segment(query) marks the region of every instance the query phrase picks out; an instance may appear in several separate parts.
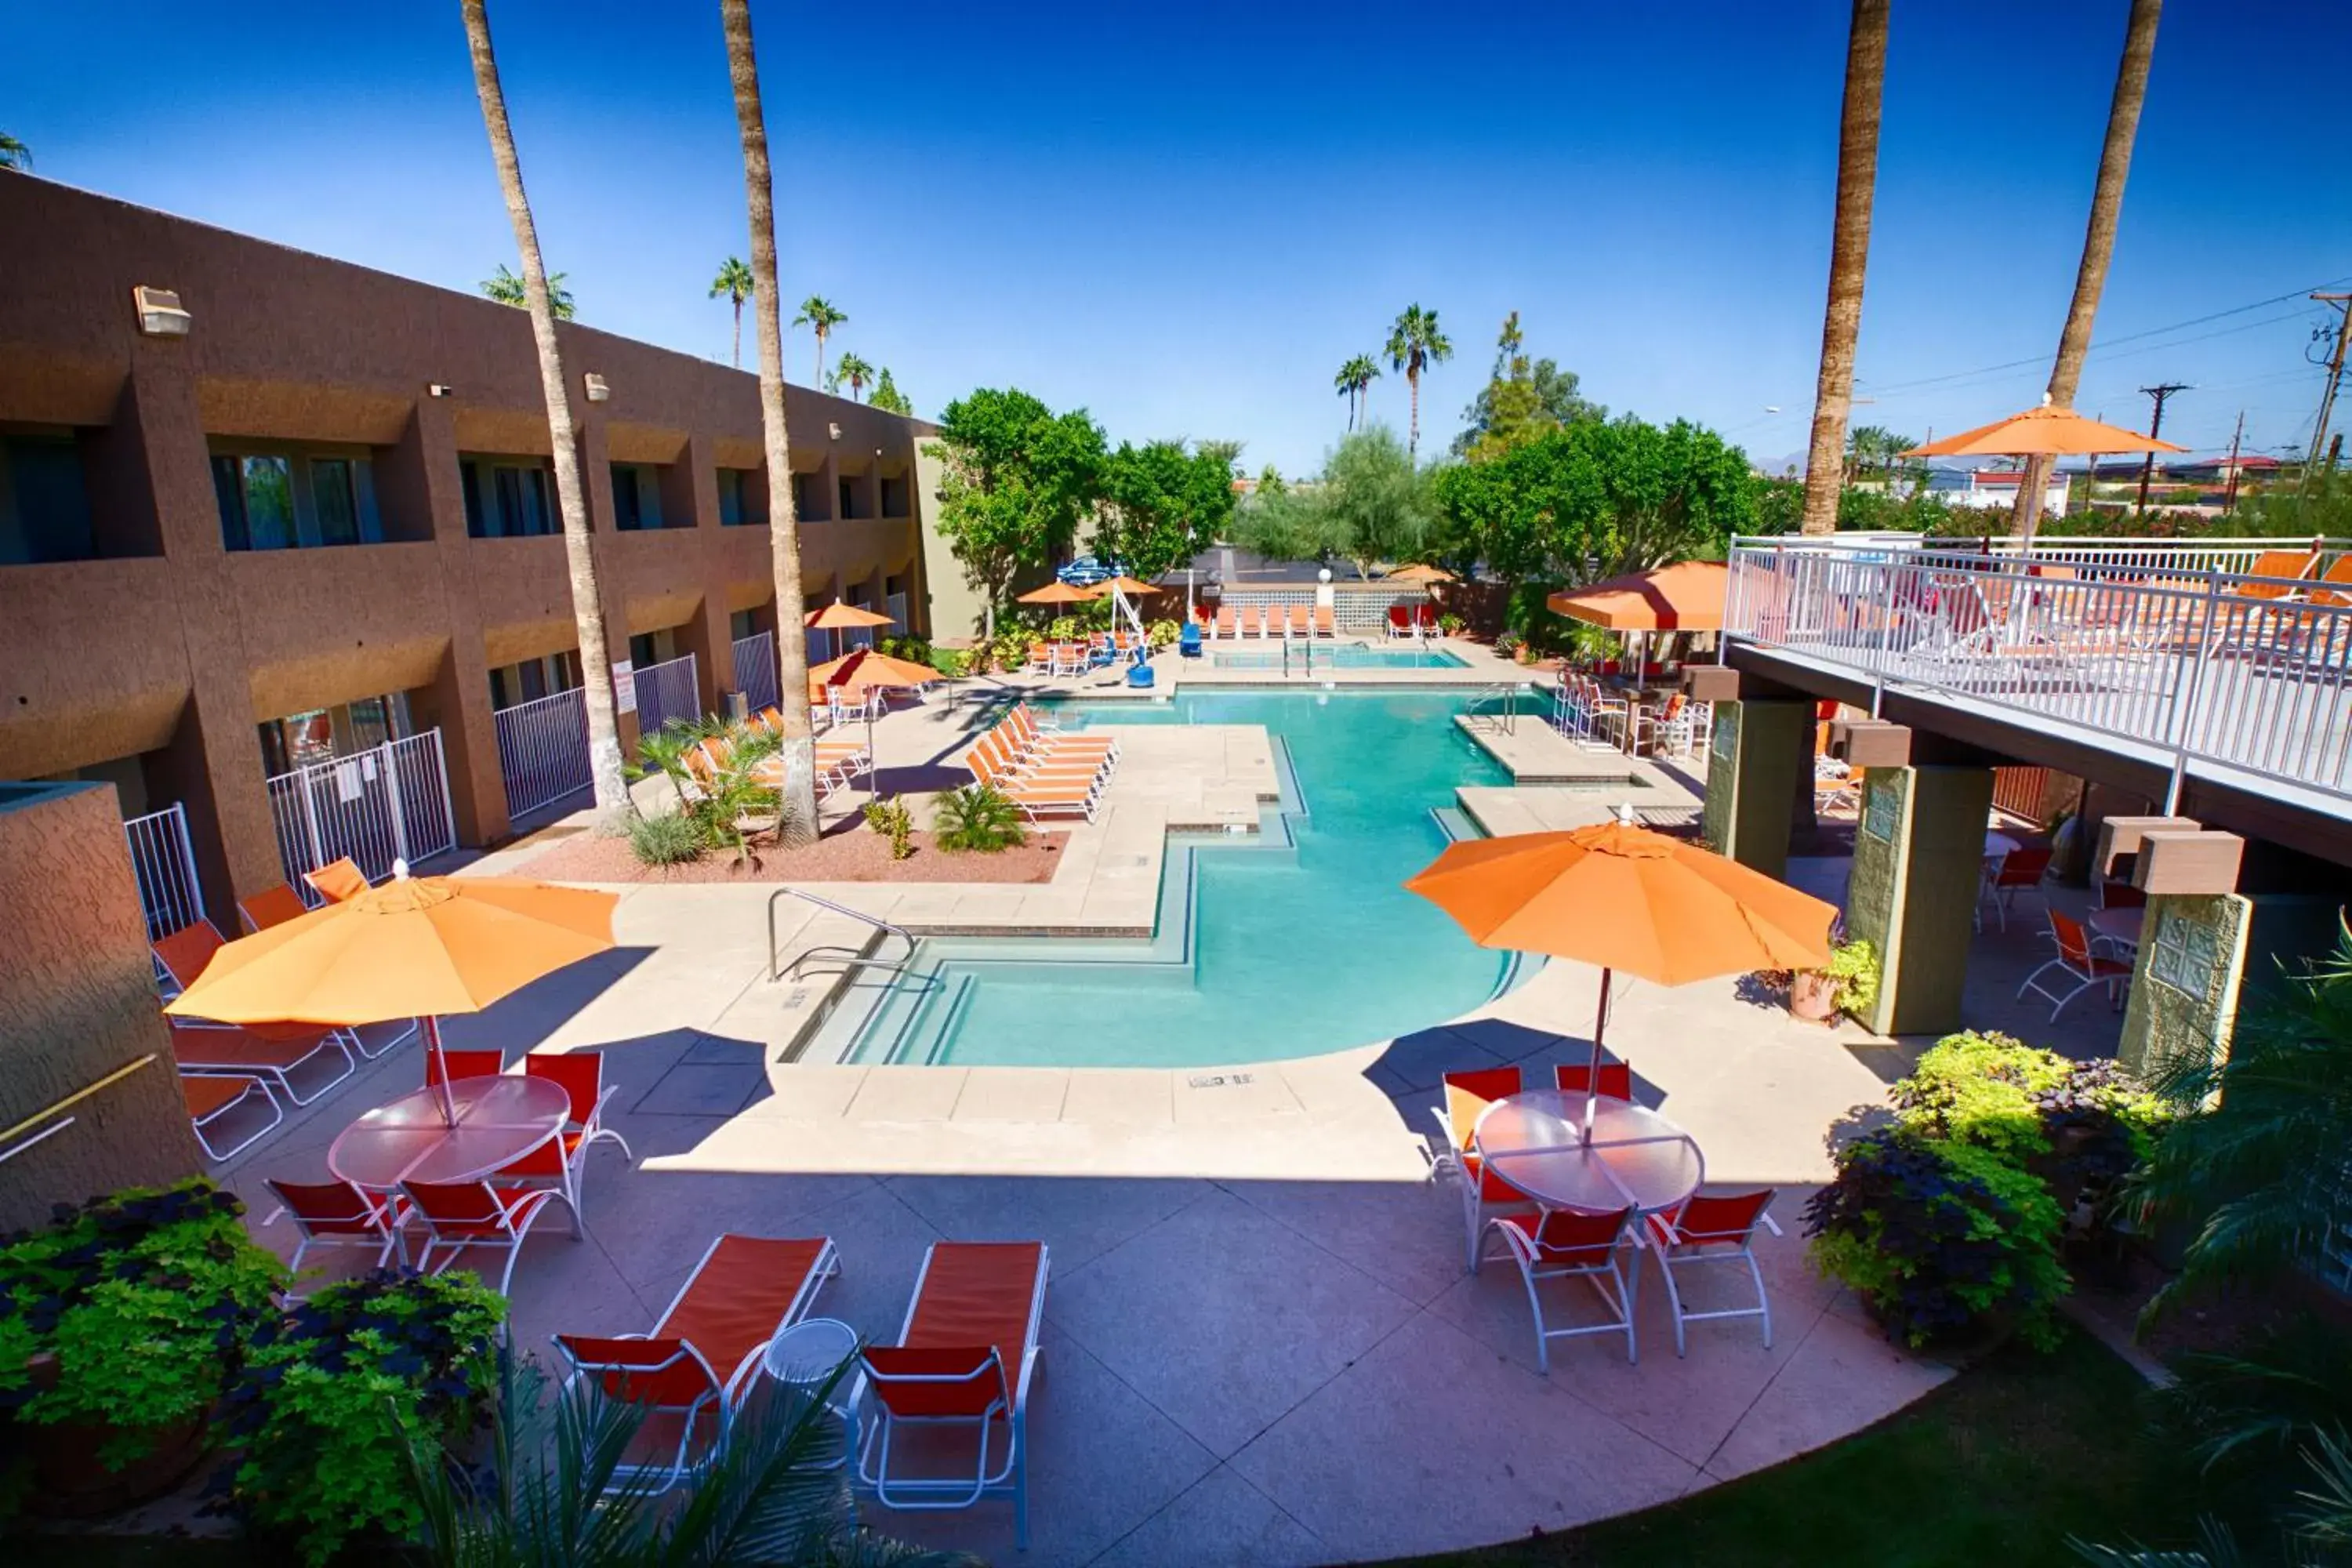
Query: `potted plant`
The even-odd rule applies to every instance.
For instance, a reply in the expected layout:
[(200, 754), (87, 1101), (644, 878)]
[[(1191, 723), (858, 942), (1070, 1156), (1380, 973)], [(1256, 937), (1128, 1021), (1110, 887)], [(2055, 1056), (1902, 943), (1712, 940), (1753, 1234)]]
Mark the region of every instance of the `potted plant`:
[(1790, 1012), (1797, 1017), (1827, 1024), (1842, 1014), (1863, 1019), (1875, 1003), (1880, 981), (1880, 966), (1874, 947), (1867, 941), (1857, 940), (1834, 945), (1829, 964), (1819, 970), (1796, 972), (1791, 977), (1789, 993)]
[(1451, 610), (1441, 611), (1438, 616), (1438, 625), (1441, 635), (1446, 637), (1452, 637), (1459, 636), (1466, 624), (1462, 615)]
[(1498, 634), (1493, 643), (1494, 651), (1498, 657), (1517, 658), (1525, 651), (1526, 644), (1519, 633), (1507, 630)]
[(282, 1264), (246, 1233), (243, 1203), (201, 1178), (168, 1188), (126, 1191), (68, 1212), (53, 1226), (0, 1246), (0, 1406), (16, 1425), (44, 1429), (33, 1437), (33, 1503), (46, 1512), (83, 1516), (113, 1510), (170, 1489), (200, 1459), (211, 1442), (210, 1416), (223, 1391), (239, 1373), (249, 1342), (276, 1314), (272, 1296), (287, 1281)]

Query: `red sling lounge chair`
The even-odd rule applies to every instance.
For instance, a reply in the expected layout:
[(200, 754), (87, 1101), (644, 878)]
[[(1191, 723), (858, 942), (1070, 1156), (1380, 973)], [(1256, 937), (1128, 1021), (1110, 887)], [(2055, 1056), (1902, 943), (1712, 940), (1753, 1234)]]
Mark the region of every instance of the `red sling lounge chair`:
[(347, 856), (328, 865), (305, 873), (303, 879), (329, 902), (343, 902), (365, 890), (370, 884), (365, 873)]
[(668, 1489), (714, 1458), (755, 1378), (769, 1341), (806, 1315), (824, 1280), (839, 1273), (839, 1260), (830, 1238), (774, 1239), (722, 1233), (716, 1238), (649, 1333), (604, 1337), (557, 1334), (554, 1342), (573, 1368), (566, 1382), (594, 1375), (608, 1396), (647, 1406), (647, 1418), (635, 1441), (634, 1458), (614, 1475), (650, 1485), (655, 1493)]
[[(355, 1070), (349, 1052), (332, 1031), (318, 1027), (299, 1036), (286, 1033), (266, 1034), (247, 1028), (168, 1020), (174, 1058), (180, 1072), (191, 1078), (260, 1079), (274, 1097), (297, 1107), (310, 1105)], [(289, 1073), (330, 1048), (343, 1055), (343, 1068), (306, 1097), (294, 1090)]]
[[(859, 1479), (887, 1508), (911, 1510), (960, 1510), (991, 1495), (1010, 1495), (1013, 1501), (1016, 1547), (1027, 1547), (1026, 1415), (1049, 1269), (1047, 1247), (1042, 1243), (938, 1243), (929, 1247), (897, 1348), (869, 1347), (863, 1358), (871, 1410), (860, 1431)], [(971, 1432), (976, 1457), (970, 1476), (910, 1475), (892, 1468), (893, 1445), (902, 1426), (914, 1431), (963, 1428)]]
[[(256, 1078), (190, 1076), (183, 1072), (180, 1080), (193, 1129), (207, 1158), (216, 1163), (242, 1152), (281, 1123), (284, 1114), (261, 1081)], [(226, 1149), (215, 1148), (205, 1129), (258, 1092), (272, 1119)]]

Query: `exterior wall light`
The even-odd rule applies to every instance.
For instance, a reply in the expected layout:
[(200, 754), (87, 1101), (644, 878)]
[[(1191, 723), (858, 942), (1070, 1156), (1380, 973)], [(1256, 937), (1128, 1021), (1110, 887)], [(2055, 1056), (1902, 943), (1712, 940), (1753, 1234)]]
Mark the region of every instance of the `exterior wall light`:
[(587, 373), (584, 376), (584, 386), (586, 397), (591, 403), (601, 404), (608, 402), (611, 395), (608, 384), (603, 376), (596, 373)]
[(1318, 575), (1318, 582), (1328, 584), (1332, 581), (1333, 574), (1328, 566), (1319, 570)]
[(838, 423), (831, 423), (828, 426), (829, 433), (831, 439), (837, 441), (841, 438), (842, 429)]
[(427, 388), (428, 395), (434, 398), (446, 398), (454, 395), (455, 389), (448, 384), (429, 384)]
[(133, 300), (141, 331), (146, 335), (174, 338), (186, 336), (191, 330), (192, 318), (174, 291), (142, 285), (133, 288)]

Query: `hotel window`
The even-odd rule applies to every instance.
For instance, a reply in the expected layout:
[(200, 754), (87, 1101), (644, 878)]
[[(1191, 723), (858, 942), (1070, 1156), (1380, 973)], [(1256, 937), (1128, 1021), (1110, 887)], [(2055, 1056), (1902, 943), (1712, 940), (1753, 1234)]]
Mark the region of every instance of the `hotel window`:
[(540, 468), (500, 466), (492, 469), (498, 515), (492, 534), (506, 536), (538, 536), (552, 532), (546, 474)]
[(827, 520), (827, 514), (814, 510), (814, 499), (819, 492), (814, 482), (815, 475), (796, 472), (790, 476), (794, 518), (803, 522)]
[(282, 456), (216, 455), (212, 460), (216, 496), (219, 504), (225, 547), (231, 551), (258, 551), (293, 548), (297, 544), (290, 463)]
[[(616, 530), (623, 531), (639, 531), (646, 526), (640, 502), (639, 471), (634, 467), (612, 465), (611, 479), (614, 505)], [(659, 527), (657, 520), (652, 526)]]
[(720, 468), (717, 471), (720, 522), (722, 526), (752, 526), (764, 520), (765, 496), (755, 492), (755, 470)]
[(85, 489), (79, 451), (73, 436), (11, 437), (0, 440), (0, 563), (34, 563), (89, 559), (96, 555), (92, 516)]
[(358, 543), (362, 538), (358, 497), (354, 483), (352, 461), (342, 458), (320, 458), (310, 462), (310, 476), (320, 542), (327, 545)]
[(856, 516), (855, 480), (849, 477), (842, 477), (837, 482), (839, 507), (836, 516), (843, 520), (854, 520)]
[(908, 504), (909, 497), (908, 480), (905, 475), (885, 476), (880, 479), (880, 514), (887, 518), (898, 518), (909, 515)]
[(494, 710), (503, 710), (572, 689), (581, 684), (577, 652), (567, 651), (491, 669), (488, 673)]

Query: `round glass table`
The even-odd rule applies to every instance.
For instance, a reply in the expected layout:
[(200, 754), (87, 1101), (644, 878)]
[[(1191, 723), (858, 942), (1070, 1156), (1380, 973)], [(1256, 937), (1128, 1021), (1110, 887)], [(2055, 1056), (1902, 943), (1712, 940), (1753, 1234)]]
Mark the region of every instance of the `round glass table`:
[[(1690, 1135), (1655, 1111), (1626, 1100), (1576, 1091), (1528, 1091), (1491, 1103), (1472, 1130), (1472, 1146), (1486, 1171), (1544, 1206), (1604, 1212), (1632, 1205), (1645, 1213), (1669, 1208), (1691, 1195), (1704, 1180), (1704, 1159)], [(1592, 1121), (1591, 1142), (1582, 1141), (1589, 1100)]]
[(445, 1119), (440, 1090), (422, 1089), (364, 1113), (339, 1134), (328, 1152), (327, 1163), (332, 1174), (362, 1189), (385, 1191), (407, 1182), (458, 1183), (482, 1179), (554, 1138), (564, 1126), (572, 1108), (566, 1089), (551, 1080), (511, 1074), (451, 1079), (446, 1088), (456, 1114), (454, 1123)]
[(2107, 939), (2120, 947), (2136, 951), (2140, 942), (2146, 912), (2143, 905), (2095, 910), (2086, 916), (2085, 923), (2095, 934)]

